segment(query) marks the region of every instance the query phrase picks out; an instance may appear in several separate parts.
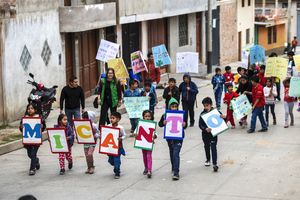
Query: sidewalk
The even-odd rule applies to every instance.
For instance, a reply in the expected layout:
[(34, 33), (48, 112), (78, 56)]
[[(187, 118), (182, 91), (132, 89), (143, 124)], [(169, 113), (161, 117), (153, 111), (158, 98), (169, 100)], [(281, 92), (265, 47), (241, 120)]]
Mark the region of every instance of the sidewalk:
[[(23, 147), (21, 139), (19, 139), (2, 145), (0, 145), (0, 155), (19, 149)], [(6, 134), (4, 135), (8, 135), (10, 134), (15, 136), (15, 134), (17, 138), (21, 138), (21, 135), (20, 131), (18, 129), (20, 123), (20, 119), (9, 124), (10, 128), (6, 129), (0, 129), (0, 136)], [(57, 116), (59, 115), (60, 111), (59, 107), (54, 107), (46, 121), (47, 127), (53, 127), (57, 122)], [(86, 106), (85, 110), (89, 111), (93, 111), (96, 112), (96, 116), (99, 121), (100, 113), (100, 106), (97, 110), (93, 106), (93, 102), (96, 96), (97, 95), (94, 95), (87, 98), (86, 99)], [(183, 74), (165, 74), (167, 75), (162, 75), (161, 82), (162, 85), (166, 86), (168, 82), (168, 78), (171, 77), (175, 78), (177, 81), (177, 87), (182, 82), (182, 78)], [(192, 76), (192, 80), (195, 82), (199, 89), (200, 88), (206, 86), (210, 84), (210, 80), (208, 80), (200, 79), (198, 75), (197, 77)], [(157, 92), (158, 100), (161, 101), (164, 99), (162, 97), (163, 93), (163, 89), (157, 89)], [(122, 114), (126, 114), (126, 110), (123, 103), (122, 106), (117, 110)], [(157, 106), (156, 110), (157, 109), (164, 109), (164, 108)], [(128, 127), (124, 127), (125, 129)], [(125, 118), (127, 117), (126, 115)], [(129, 125), (128, 128), (129, 130)]]

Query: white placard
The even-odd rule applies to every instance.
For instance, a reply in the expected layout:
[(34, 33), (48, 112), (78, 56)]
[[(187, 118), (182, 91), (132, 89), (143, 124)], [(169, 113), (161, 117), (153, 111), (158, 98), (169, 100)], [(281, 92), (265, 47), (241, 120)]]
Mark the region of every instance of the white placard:
[(48, 129), (47, 130), (48, 135), (51, 151), (53, 153), (68, 153), (69, 151), (69, 149), (66, 136), (66, 132), (64, 128), (50, 128)]
[(41, 118), (37, 118), (25, 117), (22, 120), (22, 124), (23, 128), (22, 133), (23, 131), (23, 144), (30, 144), (35, 145), (42, 144), (42, 139), (41, 122)]
[(101, 126), (101, 134), (100, 147), (99, 152), (103, 154), (111, 155), (115, 155), (115, 156), (119, 155), (119, 144), (120, 130), (121, 129), (108, 126)]
[(201, 115), (202, 118), (208, 127), (212, 129), (211, 134), (214, 136), (216, 136), (222, 133), (228, 129), (228, 127), (224, 120), (225, 119), (222, 119), (220, 115), (221, 115), (217, 109), (214, 109), (208, 113)]
[(119, 51), (119, 46), (121, 45), (112, 42), (106, 41), (108, 40), (101, 39), (101, 40), (96, 57), (96, 59), (105, 62), (109, 61), (108, 60), (116, 58), (117, 55)]
[(95, 144), (96, 142), (94, 136), (92, 124), (90, 120), (73, 120), (74, 125), (75, 129), (76, 137), (79, 144)]
[(199, 54), (195, 52), (180, 52), (176, 54), (176, 72), (179, 73), (199, 73), (199, 61), (198, 63), (199, 58)]

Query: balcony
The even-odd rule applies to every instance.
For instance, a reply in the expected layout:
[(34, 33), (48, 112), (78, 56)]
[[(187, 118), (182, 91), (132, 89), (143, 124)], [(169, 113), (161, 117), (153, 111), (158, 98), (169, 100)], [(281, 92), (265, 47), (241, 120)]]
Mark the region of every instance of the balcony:
[[(155, 19), (180, 15), (204, 11), (207, 10), (207, 0), (150, 0), (152, 1), (146, 0), (119, 0), (119, 12), (120, 24), (136, 22)], [(212, 7), (216, 9), (216, 1), (212, 0)]]
[(59, 7), (60, 29), (61, 32), (78, 32), (101, 28), (116, 25), (116, 2), (111, 2), (109, 3), (93, 4), (87, 5), (71, 6)]
[(287, 19), (287, 9), (281, 8), (276, 9), (274, 8), (265, 8), (263, 12), (263, 8), (255, 8), (255, 22), (258, 22), (265, 23), (274, 21), (278, 23)]

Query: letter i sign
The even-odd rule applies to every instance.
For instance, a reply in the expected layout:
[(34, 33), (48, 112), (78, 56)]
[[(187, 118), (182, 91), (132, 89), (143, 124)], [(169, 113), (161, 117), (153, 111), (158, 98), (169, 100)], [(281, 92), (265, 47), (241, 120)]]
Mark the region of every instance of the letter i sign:
[(104, 154), (117, 156), (119, 153), (119, 145), (120, 129), (118, 128), (107, 126), (101, 126), (101, 138), (100, 142), (99, 153)]

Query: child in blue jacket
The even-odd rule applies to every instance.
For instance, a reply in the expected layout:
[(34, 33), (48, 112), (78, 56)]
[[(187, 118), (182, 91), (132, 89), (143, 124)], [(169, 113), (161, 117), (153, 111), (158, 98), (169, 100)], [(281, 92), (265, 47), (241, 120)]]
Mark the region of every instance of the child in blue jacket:
[(211, 82), (213, 86), (214, 93), (216, 105), (216, 106), (219, 111), (221, 107), (221, 103), (223, 88), (225, 83), (225, 79), (221, 72), (221, 70), (220, 68), (216, 68), (215, 70), (215, 74), (212, 78), (212, 80)]

